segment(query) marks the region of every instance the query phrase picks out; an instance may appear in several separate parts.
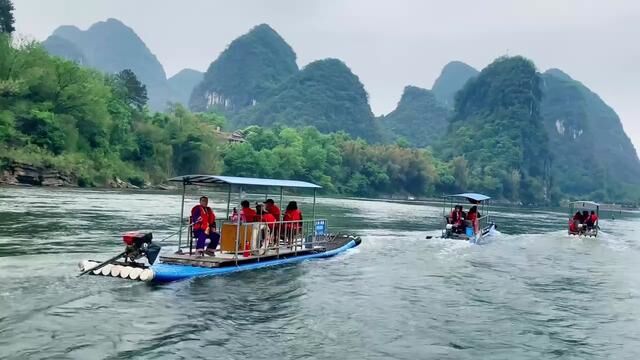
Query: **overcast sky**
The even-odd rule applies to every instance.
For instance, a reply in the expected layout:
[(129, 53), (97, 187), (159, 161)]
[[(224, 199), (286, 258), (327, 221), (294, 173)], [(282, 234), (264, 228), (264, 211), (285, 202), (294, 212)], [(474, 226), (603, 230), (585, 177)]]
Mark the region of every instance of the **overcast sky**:
[(410, 84), (430, 88), (443, 66), (451, 60), (460, 60), (480, 69), (500, 55), (523, 55), (533, 60), (541, 71), (554, 67), (560, 68), (595, 91), (617, 111), (636, 148), (640, 148), (640, 15), (640, 0), (542, 0), (528, 1), (506, 0), (485, 1), (353, 0), (180, 0), (13, 0), (16, 10), (16, 26), (19, 33), (43, 41), (58, 25), (69, 24), (85, 29), (95, 22), (114, 17), (133, 28), (162, 63), (169, 76), (187, 67), (203, 71), (233, 39), (260, 23), (269, 23), (297, 52), (300, 67), (316, 59), (336, 57), (346, 62), (363, 83), (370, 96), (371, 105), (376, 115), (391, 112), (399, 100), (403, 87)]

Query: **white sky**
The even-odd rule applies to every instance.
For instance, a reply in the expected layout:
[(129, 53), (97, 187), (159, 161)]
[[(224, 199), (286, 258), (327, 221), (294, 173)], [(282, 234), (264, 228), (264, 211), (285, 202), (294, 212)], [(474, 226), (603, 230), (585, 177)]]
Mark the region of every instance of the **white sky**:
[(377, 115), (393, 110), (405, 85), (410, 84), (430, 88), (443, 66), (451, 60), (460, 60), (480, 69), (500, 55), (523, 55), (533, 60), (541, 71), (551, 67), (560, 68), (598, 93), (621, 116), (626, 132), (640, 150), (640, 111), (638, 107), (640, 74), (640, 0), (537, 0), (533, 1), (501, 0), (430, 1), (408, 0), (237, 0), (231, 1), (201, 0), (14, 0), (16, 24), (19, 33), (43, 41), (58, 25), (69, 24), (85, 29), (95, 22), (114, 17), (133, 28), (162, 63), (169, 77), (185, 67), (204, 71), (230, 41), (260, 23), (268, 23), (292, 46), (298, 56), (300, 67), (314, 60), (330, 57), (342, 59), (360, 78), (369, 94), (373, 111)]

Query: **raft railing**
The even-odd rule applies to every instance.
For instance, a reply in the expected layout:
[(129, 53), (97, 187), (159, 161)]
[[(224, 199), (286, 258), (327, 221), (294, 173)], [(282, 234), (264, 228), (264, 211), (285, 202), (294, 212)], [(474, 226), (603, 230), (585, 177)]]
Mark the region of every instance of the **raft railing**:
[(480, 230), (481, 231), (489, 226), (493, 221), (492, 216), (490, 215), (485, 215), (478, 218), (478, 226)]
[[(327, 231), (328, 223), (326, 219), (317, 219), (313, 220), (285, 221), (278, 221), (274, 223), (258, 222), (245, 223), (226, 221), (221, 221), (217, 227), (220, 236), (219, 251), (233, 255), (236, 260), (240, 257), (247, 257), (247, 252), (258, 261), (266, 256), (279, 258), (281, 249), (291, 249), (285, 253), (297, 255), (299, 251), (316, 248), (328, 244), (331, 240)], [(193, 234), (190, 226), (188, 232), (189, 255), (193, 255)]]

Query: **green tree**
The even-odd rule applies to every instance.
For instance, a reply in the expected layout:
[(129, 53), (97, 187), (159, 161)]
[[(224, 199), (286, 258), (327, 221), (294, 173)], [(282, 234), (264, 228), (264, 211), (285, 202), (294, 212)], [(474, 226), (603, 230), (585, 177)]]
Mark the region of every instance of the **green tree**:
[(148, 98), (146, 86), (140, 82), (134, 72), (128, 68), (120, 72), (115, 76), (117, 85), (119, 86), (128, 104), (141, 111), (148, 101)]
[(15, 31), (14, 24), (15, 21), (13, 15), (14, 7), (11, 0), (0, 0), (0, 33), (5, 33), (10, 34)]

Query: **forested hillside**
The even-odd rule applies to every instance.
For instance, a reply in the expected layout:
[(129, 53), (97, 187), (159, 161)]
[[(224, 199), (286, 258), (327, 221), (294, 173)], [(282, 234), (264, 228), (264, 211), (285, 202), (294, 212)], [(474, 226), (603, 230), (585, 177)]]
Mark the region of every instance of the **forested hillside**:
[(224, 156), (225, 172), (235, 175), (308, 180), (318, 183), (324, 187), (324, 191), (362, 196), (373, 196), (383, 194), (405, 194), (428, 195), (445, 186), (437, 169), (446, 172), (446, 166), (436, 160), (425, 150), (407, 149), (396, 146), (372, 146), (361, 140), (354, 140), (344, 134), (322, 134), (315, 129), (310, 127), (299, 129), (277, 127), (271, 130), (253, 126), (246, 129), (247, 143), (234, 146), (232, 151), (226, 152)]
[(369, 107), (368, 96), (361, 82), (342, 61), (335, 59), (326, 59), (313, 62), (275, 89), (270, 97), (254, 106), (243, 111), (233, 117), (234, 123), (238, 126), (258, 125), (265, 126), (271, 126), (277, 124), (296, 127), (313, 126), (322, 132), (344, 131), (354, 137), (360, 137), (374, 142), (382, 140), (382, 133)]
[(391, 133), (398, 140), (406, 140), (410, 146), (421, 148), (431, 145), (440, 140), (446, 133), (449, 117), (452, 112), (436, 99), (432, 91), (412, 86), (406, 86), (396, 109), (387, 115), (382, 120), (382, 124), (383, 128)]
[(462, 155), (467, 163), (467, 170), (465, 174), (467, 186), (493, 195), (522, 201), (526, 203), (542, 203), (550, 200), (550, 155), (548, 151), (548, 141), (540, 111), (541, 94), (540, 78), (532, 62), (521, 57), (504, 57), (498, 59), (481, 71), (479, 75), (469, 80), (456, 96), (456, 104), (443, 154), (448, 158)]
[[(131, 28), (114, 19), (95, 24), (85, 31), (72, 26), (61, 26), (42, 45), (11, 40), (12, 18), (4, 18), (1, 23), (0, 54), (0, 182), (23, 181), (15, 173), (16, 165), (63, 172), (67, 183), (83, 186), (106, 186), (119, 178), (136, 185), (161, 182), (171, 175), (197, 172), (301, 179), (321, 183), (328, 192), (366, 196), (395, 193), (428, 196), (457, 191), (481, 191), (495, 197), (528, 204), (553, 203), (565, 198), (586, 197), (601, 201), (640, 200), (640, 161), (615, 112), (589, 89), (556, 68), (540, 74), (530, 60), (517, 56), (499, 58), (480, 72), (459, 61), (446, 64), (431, 91), (407, 85), (395, 110), (379, 118), (373, 117), (365, 87), (347, 65), (339, 59), (314, 60), (299, 71), (294, 50), (270, 27), (263, 23), (231, 42), (204, 74), (187, 68), (168, 80), (160, 63)], [(217, 129), (240, 130), (247, 141), (241, 144), (231, 144)], [(167, 102), (187, 103), (187, 98), (196, 114), (181, 106), (167, 106)]]
[(542, 88), (544, 95), (542, 105), (542, 114), (549, 139), (550, 151), (553, 155), (553, 171), (555, 182), (561, 192), (578, 196), (586, 196), (602, 199), (621, 199), (626, 194), (637, 192), (640, 184), (640, 163), (633, 145), (625, 133), (617, 114), (596, 95), (582, 84), (556, 68), (545, 72), (542, 76)]
[(234, 111), (259, 103), (266, 99), (272, 90), (298, 71), (295, 53), (279, 34), (268, 25), (262, 24), (253, 28), (246, 34), (234, 40), (209, 67), (201, 83), (195, 88), (191, 97), (190, 106), (193, 111), (205, 111), (211, 109)]
[(245, 130), (246, 143), (233, 145), (214, 135), (217, 127), (224, 126), (224, 117), (205, 113), (194, 114), (179, 106), (166, 113), (149, 113), (145, 106), (146, 90), (129, 70), (112, 76), (82, 67), (76, 63), (48, 55), (38, 44), (24, 44), (12, 47), (7, 36), (0, 36), (0, 182), (15, 164), (28, 164), (36, 167), (61, 171), (72, 184), (83, 186), (108, 186), (118, 177), (140, 187), (147, 182), (159, 183), (171, 176), (188, 173), (222, 173), (230, 175), (258, 176), (301, 179), (321, 183), (327, 192), (369, 196), (391, 193), (422, 195), (432, 194), (439, 186), (448, 186), (447, 165), (436, 161), (428, 152), (392, 146), (372, 146), (343, 134), (322, 134), (313, 128), (297, 129), (282, 127), (267, 129), (254, 126)]
[(12, 47), (7, 36), (0, 36), (0, 157), (4, 168), (15, 162), (58, 169), (69, 174), (82, 186), (107, 185), (116, 175), (139, 185), (146, 181), (162, 181), (171, 173), (222, 170), (211, 133), (223, 120), (211, 115), (202, 114), (196, 115), (179, 108), (165, 114), (150, 114), (145, 110), (146, 90), (130, 72), (108, 75), (47, 54), (38, 44), (24, 44)]

